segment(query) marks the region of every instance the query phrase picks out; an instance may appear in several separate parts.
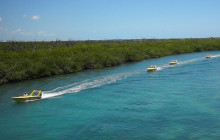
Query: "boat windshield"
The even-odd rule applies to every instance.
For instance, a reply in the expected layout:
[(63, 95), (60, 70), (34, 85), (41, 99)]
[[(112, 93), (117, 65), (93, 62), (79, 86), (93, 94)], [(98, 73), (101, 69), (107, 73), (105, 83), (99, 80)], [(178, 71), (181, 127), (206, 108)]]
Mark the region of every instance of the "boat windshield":
[(36, 96), (40, 93), (38, 92), (37, 91), (33, 93), (32, 96)]

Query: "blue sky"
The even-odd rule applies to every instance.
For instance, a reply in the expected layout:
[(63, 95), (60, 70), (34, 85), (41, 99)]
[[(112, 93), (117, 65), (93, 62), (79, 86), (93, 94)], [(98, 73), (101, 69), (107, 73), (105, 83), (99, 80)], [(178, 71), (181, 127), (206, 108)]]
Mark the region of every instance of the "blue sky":
[(0, 0), (0, 41), (5, 41), (13, 39), (27, 41), (40, 40), (56, 40), (56, 38), (63, 40), (91, 40), (96, 39), (100, 40), (105, 39), (128, 39), (151, 38), (177, 38), (220, 37), (220, 0)]

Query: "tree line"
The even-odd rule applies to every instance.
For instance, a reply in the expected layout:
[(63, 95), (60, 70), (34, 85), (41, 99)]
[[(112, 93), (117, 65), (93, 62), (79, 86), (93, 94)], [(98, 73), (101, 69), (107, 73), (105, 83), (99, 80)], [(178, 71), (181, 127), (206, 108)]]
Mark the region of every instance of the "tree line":
[(39, 42), (35, 41), (29, 42), (14, 41), (0, 42), (0, 84), (11, 82), (24, 81), (22, 80), (32, 79), (49, 76), (63, 74), (72, 73), (80, 71), (87, 69), (99, 69), (105, 67), (109, 67), (119, 65), (128, 62), (140, 61), (145, 59), (162, 57), (170, 55), (188, 53), (205, 51), (220, 50), (220, 38), (199, 38), (195, 39), (147, 39), (125, 40), (106, 40), (100, 41), (96, 40), (80, 41), (43, 41)]

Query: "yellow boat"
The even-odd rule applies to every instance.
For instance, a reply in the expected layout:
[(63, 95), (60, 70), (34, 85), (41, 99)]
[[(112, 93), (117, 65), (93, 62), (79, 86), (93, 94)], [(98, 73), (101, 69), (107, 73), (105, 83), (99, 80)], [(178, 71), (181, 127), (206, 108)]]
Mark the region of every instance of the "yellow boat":
[(36, 100), (42, 99), (41, 98), (42, 94), (42, 90), (33, 90), (29, 95), (25, 95), (16, 97), (13, 97), (11, 98), (17, 102), (21, 102), (33, 100), (31, 101)]
[(157, 70), (157, 66), (155, 65), (151, 65), (150, 67), (145, 70), (148, 71), (156, 71)]
[(211, 54), (210, 56), (209, 54), (204, 57), (206, 58), (211, 58)]
[(173, 61), (169, 62), (169, 65), (172, 65), (177, 64), (177, 60), (171, 60)]

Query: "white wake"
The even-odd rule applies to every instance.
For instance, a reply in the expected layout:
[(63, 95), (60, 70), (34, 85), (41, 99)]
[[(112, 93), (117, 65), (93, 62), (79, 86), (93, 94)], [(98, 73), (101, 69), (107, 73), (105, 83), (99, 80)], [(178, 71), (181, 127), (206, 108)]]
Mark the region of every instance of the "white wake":
[[(176, 65), (171, 65), (167, 64), (165, 65), (159, 66), (157, 70), (162, 70), (167, 68), (174, 67), (178, 65), (183, 65), (195, 62), (207, 59), (208, 58), (202, 57), (204, 58), (198, 58), (189, 60), (183, 61), (178, 62)], [(220, 57), (219, 53), (218, 55), (212, 55), (211, 57), (213, 58)]]
[(113, 75), (108, 76), (104, 76), (92, 79), (88, 79), (81, 82), (74, 83), (69, 85), (56, 88), (54, 90), (48, 91), (44, 91), (42, 95), (42, 99), (49, 98), (53, 97), (58, 96), (69, 93), (76, 93), (83, 90), (99, 87), (103, 85), (114, 83), (117, 81), (125, 79), (140, 72), (128, 72), (126, 73), (121, 73)]
[(177, 62), (177, 64), (173, 65), (166, 64), (166, 65), (159, 66), (157, 70), (161, 70), (173, 67), (176, 67), (178, 65), (183, 65), (191, 63), (205, 59), (203, 58), (196, 58), (198, 59), (194, 59), (183, 61)]
[(210, 57), (216, 58), (214, 57), (220, 57), (220, 55), (214, 55)]

